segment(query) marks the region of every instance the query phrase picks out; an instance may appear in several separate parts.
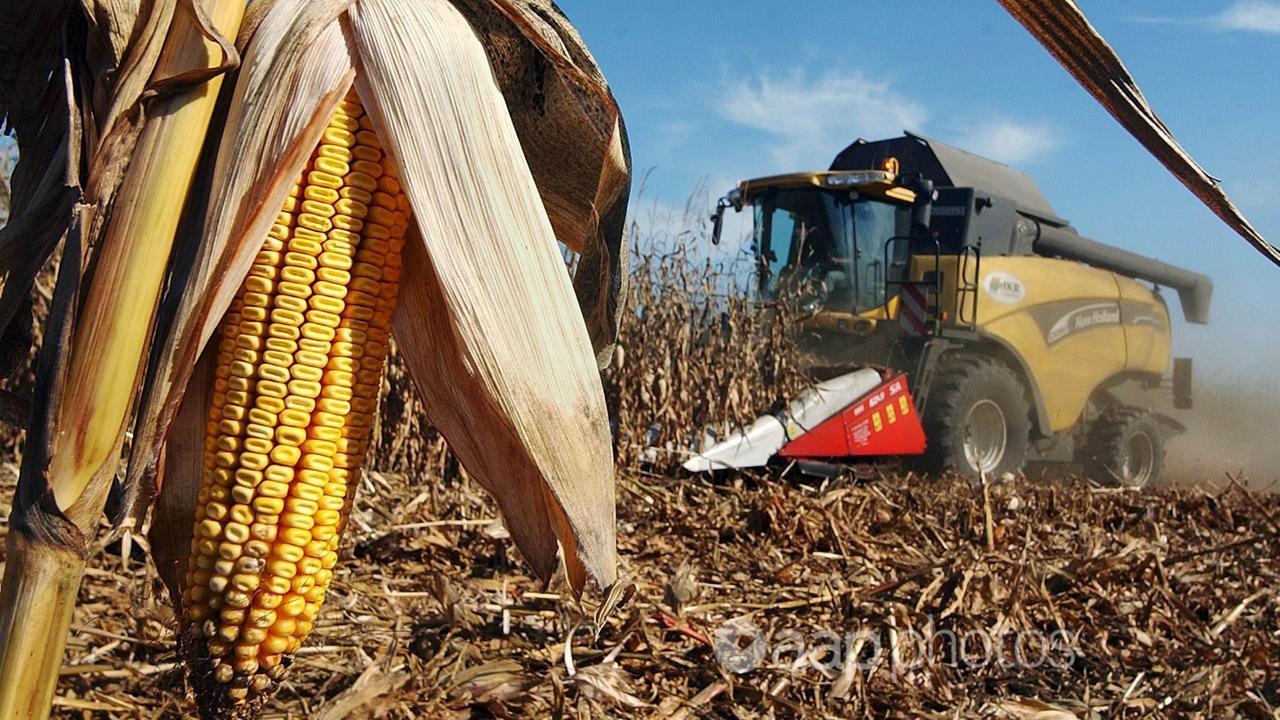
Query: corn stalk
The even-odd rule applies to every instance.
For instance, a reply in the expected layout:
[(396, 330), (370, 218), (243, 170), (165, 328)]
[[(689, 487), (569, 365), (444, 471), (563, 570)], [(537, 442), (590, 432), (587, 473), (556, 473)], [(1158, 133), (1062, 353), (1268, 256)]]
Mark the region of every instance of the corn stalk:
[[(51, 324), (62, 332), (46, 335), (37, 388), (43, 403), (36, 408), (10, 526), (0, 611), (0, 717), (42, 717), (48, 714), (88, 546), (116, 473), (123, 432), (134, 404), (175, 236), (219, 90), (220, 73), (236, 61), (235, 52), (223, 38), (236, 35), (245, 7), (239, 0), (213, 0), (204, 5), (156, 6), (148, 27), (167, 26), (167, 32), (131, 59), (153, 67), (148, 91), (162, 95), (145, 106), (146, 122), (109, 112), (99, 146), (82, 150), (104, 158), (88, 175), (89, 186), (67, 234)], [(93, 114), (76, 115), (72, 77), (67, 78), (72, 140), (75, 122)], [(79, 172), (70, 164), (66, 178), (68, 186), (80, 183)], [(136, 82), (136, 75), (127, 72), (120, 83)]]
[[(616, 452), (620, 464), (663, 472), (675, 469), (710, 430), (719, 435), (749, 425), (760, 413), (793, 396), (808, 383), (794, 331), (798, 323), (783, 320), (785, 309), (754, 306), (739, 280), (748, 263), (728, 267), (701, 260), (688, 247), (662, 248), (661, 238), (648, 237), (632, 239), (632, 305), (619, 324), (619, 348), (603, 377), (616, 425)], [(643, 341), (662, 336), (662, 342)]]

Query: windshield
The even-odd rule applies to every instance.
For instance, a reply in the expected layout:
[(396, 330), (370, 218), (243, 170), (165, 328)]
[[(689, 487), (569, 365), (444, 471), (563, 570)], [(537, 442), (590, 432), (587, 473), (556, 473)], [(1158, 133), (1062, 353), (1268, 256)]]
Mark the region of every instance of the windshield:
[(755, 205), (755, 225), (754, 246), (756, 251), (759, 295), (762, 300), (776, 300), (783, 295), (795, 293), (809, 306), (848, 312), (870, 309), (884, 304), (883, 254), (886, 242), (905, 228), (906, 208), (870, 198), (851, 200), (847, 193), (807, 189), (777, 190), (760, 198)]

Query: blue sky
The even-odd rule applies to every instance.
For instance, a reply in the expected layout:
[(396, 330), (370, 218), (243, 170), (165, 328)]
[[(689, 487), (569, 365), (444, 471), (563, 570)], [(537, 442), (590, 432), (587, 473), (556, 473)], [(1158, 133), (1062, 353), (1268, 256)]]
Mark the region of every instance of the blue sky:
[[(1270, 289), (1280, 286), (1280, 273), (1234, 235), (1133, 140), (992, 0), (959, 2), (728, 2), (559, 0), (609, 78), (628, 124), (641, 196), (633, 201), (636, 220), (653, 228), (669, 228), (694, 192), (696, 210), (742, 178), (795, 170), (824, 168), (839, 149), (857, 137), (876, 139), (911, 129), (1012, 164), (1035, 178), (1057, 211), (1087, 236), (1205, 272), (1216, 280), (1213, 319), (1208, 327), (1177, 325), (1175, 353), (1193, 355), (1200, 369), (1228, 381), (1262, 374), (1280, 353), (1280, 306)], [(1265, 237), (1280, 243), (1280, 2), (1247, 1), (1082, 2), (1084, 11), (1122, 57), (1159, 114), (1191, 154), (1215, 176)]]

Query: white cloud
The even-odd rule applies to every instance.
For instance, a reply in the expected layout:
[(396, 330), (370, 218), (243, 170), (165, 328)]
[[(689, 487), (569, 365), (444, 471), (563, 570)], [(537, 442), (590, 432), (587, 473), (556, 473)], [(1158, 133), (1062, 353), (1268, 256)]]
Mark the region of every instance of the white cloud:
[(1046, 122), (1027, 123), (1006, 119), (998, 119), (977, 124), (961, 136), (956, 144), (964, 150), (1014, 166), (1022, 165), (1035, 161), (1058, 147), (1061, 141), (1055, 129)]
[(1238, 0), (1217, 14), (1204, 16), (1139, 16), (1132, 19), (1138, 22), (1153, 24), (1195, 26), (1229, 32), (1252, 32), (1280, 34), (1280, 3), (1273, 0)]
[(1268, 2), (1260, 0), (1239, 0), (1213, 18), (1213, 24), (1223, 30), (1270, 33), (1280, 34), (1280, 3)]
[(777, 141), (766, 147), (781, 168), (792, 169), (826, 167), (834, 153), (857, 137), (877, 138), (897, 135), (904, 129), (919, 129), (929, 115), (924, 106), (893, 89), (889, 83), (873, 80), (860, 73), (828, 73), (815, 80), (808, 79), (803, 71), (795, 70), (785, 75), (762, 74), (751, 80), (744, 80), (728, 84), (719, 95), (719, 112), (725, 119), (775, 136)]
[[(826, 167), (835, 153), (857, 137), (876, 139), (897, 136), (905, 129), (928, 134), (927, 121), (931, 114), (926, 105), (895, 89), (889, 82), (872, 79), (859, 71), (832, 72), (811, 80), (801, 69), (781, 74), (764, 73), (752, 79), (728, 82), (718, 95), (718, 112), (729, 121), (766, 133), (774, 139), (764, 145), (780, 172)], [(1026, 164), (1042, 157), (1062, 144), (1054, 127), (1047, 122), (1023, 122), (1005, 117), (969, 124), (966, 130), (948, 133), (956, 137), (955, 144), (964, 149), (1012, 165)], [(958, 127), (953, 117), (947, 126)]]

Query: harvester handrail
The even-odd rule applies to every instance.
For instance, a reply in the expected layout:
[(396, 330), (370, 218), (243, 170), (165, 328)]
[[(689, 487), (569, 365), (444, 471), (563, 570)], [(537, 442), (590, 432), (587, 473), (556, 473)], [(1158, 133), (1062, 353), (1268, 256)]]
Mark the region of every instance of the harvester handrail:
[(909, 269), (914, 248), (909, 247), (909, 254), (905, 261), (902, 279), (893, 279), (892, 266), (892, 254), (895, 244), (904, 240), (908, 242), (919, 240), (932, 243), (934, 263), (932, 280), (934, 295), (934, 302), (931, 309), (926, 305), (926, 312), (930, 313), (932, 321), (932, 331), (936, 333), (939, 326), (938, 315), (940, 304), (937, 300), (942, 295), (941, 270), (941, 245), (936, 237), (917, 235), (900, 235), (892, 237), (886, 241), (884, 253), (886, 270), (884, 275), (886, 308), (890, 299), (897, 293), (891, 292), (895, 286), (899, 288), (909, 284), (925, 284), (929, 281), (917, 282), (909, 279), (910, 273)]

